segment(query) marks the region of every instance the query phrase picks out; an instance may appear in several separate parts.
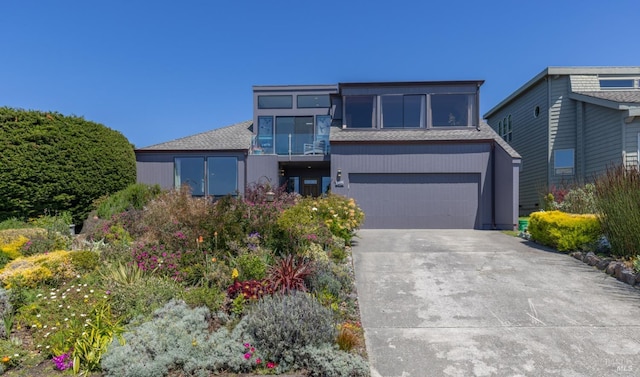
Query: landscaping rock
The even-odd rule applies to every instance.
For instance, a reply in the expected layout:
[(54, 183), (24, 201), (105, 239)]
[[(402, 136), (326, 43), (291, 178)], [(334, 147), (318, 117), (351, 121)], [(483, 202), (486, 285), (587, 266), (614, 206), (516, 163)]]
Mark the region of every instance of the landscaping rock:
[(620, 277), (616, 276), (617, 279), (623, 282), (633, 286), (635, 284), (636, 280), (636, 275), (631, 270), (624, 268), (623, 268), (620, 273)]
[(596, 265), (600, 262), (600, 258), (599, 258), (592, 252), (588, 252), (583, 260), (585, 262), (591, 266), (595, 266)]
[(621, 262), (616, 262), (616, 264), (614, 268), (614, 276), (619, 280), (621, 280), (622, 272), (624, 271), (625, 267), (623, 263)]
[(578, 251), (568, 254), (578, 260), (583, 261), (583, 253)]
[(599, 270), (605, 270), (608, 266), (613, 260), (610, 258), (605, 258), (601, 260), (596, 266)]
[(640, 273), (636, 274), (635, 284), (638, 285), (640, 285)]
[(613, 276), (615, 272), (615, 268), (618, 262), (611, 262), (606, 268), (605, 272), (609, 275), (611, 275)]

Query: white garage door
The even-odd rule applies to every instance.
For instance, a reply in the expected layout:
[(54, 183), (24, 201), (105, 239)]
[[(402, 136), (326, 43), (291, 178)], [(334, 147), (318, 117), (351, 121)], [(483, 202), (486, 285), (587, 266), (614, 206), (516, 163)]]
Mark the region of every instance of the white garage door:
[(365, 213), (366, 218), (363, 227), (382, 229), (386, 228), (413, 229), (473, 229), (476, 225), (479, 212), (479, 174), (368, 174), (349, 174), (349, 196), (354, 198)]

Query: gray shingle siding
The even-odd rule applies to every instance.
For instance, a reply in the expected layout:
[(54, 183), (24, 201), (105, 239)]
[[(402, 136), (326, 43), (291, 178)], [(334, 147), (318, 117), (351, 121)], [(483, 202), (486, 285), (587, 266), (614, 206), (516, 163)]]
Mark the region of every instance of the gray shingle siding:
[(593, 179), (594, 175), (602, 173), (606, 169), (608, 165), (622, 163), (622, 144), (623, 140), (622, 135), (623, 119), (620, 111), (609, 109), (594, 105), (588, 104), (584, 104), (585, 136), (585, 152), (585, 163), (584, 176), (582, 180), (589, 181)]
[[(550, 95), (551, 104), (549, 120), (549, 167), (548, 171), (549, 177), (549, 186), (560, 186), (566, 183), (567, 180), (573, 180), (575, 176), (556, 175), (554, 169), (554, 150), (573, 149), (575, 153), (577, 136), (576, 129), (576, 103), (569, 98), (569, 77), (565, 76), (561, 76), (555, 79), (551, 77), (550, 84), (551, 88)], [(560, 123), (561, 127), (557, 127)]]
[(636, 117), (634, 122), (628, 123), (623, 126), (623, 128), (625, 133), (624, 137), (625, 155), (625, 165), (630, 166), (640, 167), (639, 160), (638, 150), (639, 148), (638, 143), (638, 139), (640, 132), (640, 118)]
[[(546, 80), (541, 80), (534, 86), (525, 91), (517, 101), (513, 101), (493, 114), (487, 121), (494, 130), (498, 131), (498, 123), (511, 115), (513, 130), (511, 145), (522, 157), (522, 165), (520, 170), (519, 199), (521, 214), (526, 215), (530, 212), (540, 208), (540, 202), (539, 193), (543, 187), (547, 187), (547, 178), (548, 118), (547, 84)], [(537, 105), (540, 109), (538, 117), (534, 117), (534, 111)]]

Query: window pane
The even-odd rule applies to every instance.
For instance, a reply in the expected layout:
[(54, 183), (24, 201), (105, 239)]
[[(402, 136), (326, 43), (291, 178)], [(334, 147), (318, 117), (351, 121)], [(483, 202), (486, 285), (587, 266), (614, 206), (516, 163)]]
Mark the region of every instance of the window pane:
[(468, 113), (469, 107), (468, 100), (470, 96), (465, 94), (450, 94), (448, 95), (432, 95), (431, 98), (432, 123), (434, 127), (453, 126), (468, 126)]
[(273, 117), (269, 116), (259, 116), (258, 119), (258, 144), (257, 146), (261, 149), (262, 153), (269, 154), (273, 154)]
[(345, 98), (345, 114), (347, 127), (354, 128), (373, 128), (374, 102), (374, 96), (349, 96)]
[(175, 158), (174, 163), (174, 184), (176, 188), (180, 188), (183, 185), (189, 185), (193, 196), (204, 196), (204, 158), (198, 157), (183, 157), (181, 158)]
[(258, 96), (258, 109), (271, 109), (292, 108), (292, 95), (268, 95), (266, 96)]
[(234, 195), (237, 194), (237, 158), (233, 157), (210, 157), (207, 159), (208, 171), (208, 194), (215, 196), (224, 196), (230, 194)]
[(330, 108), (330, 102), (329, 95), (297, 95), (297, 108)]
[(600, 82), (600, 87), (603, 88), (633, 88), (634, 86), (634, 81), (631, 79), (626, 80), (606, 79), (601, 79)]
[(424, 113), (424, 95), (405, 95), (404, 98), (404, 128), (418, 128), (423, 125)]
[(403, 96), (399, 95), (392, 96), (381, 96), (382, 118), (382, 128), (402, 128), (404, 123), (403, 108)]
[(554, 168), (556, 174), (573, 174), (574, 166), (574, 149), (563, 149), (554, 151)]

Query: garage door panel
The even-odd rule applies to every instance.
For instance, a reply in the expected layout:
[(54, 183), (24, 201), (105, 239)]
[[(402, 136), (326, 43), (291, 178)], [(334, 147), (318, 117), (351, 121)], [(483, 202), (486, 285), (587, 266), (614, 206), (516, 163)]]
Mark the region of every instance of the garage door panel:
[(364, 210), (366, 217), (364, 228), (438, 228), (442, 229), (467, 228), (475, 228), (477, 219), (479, 191), (479, 174), (388, 174), (349, 174), (351, 196), (356, 198), (360, 207)]

